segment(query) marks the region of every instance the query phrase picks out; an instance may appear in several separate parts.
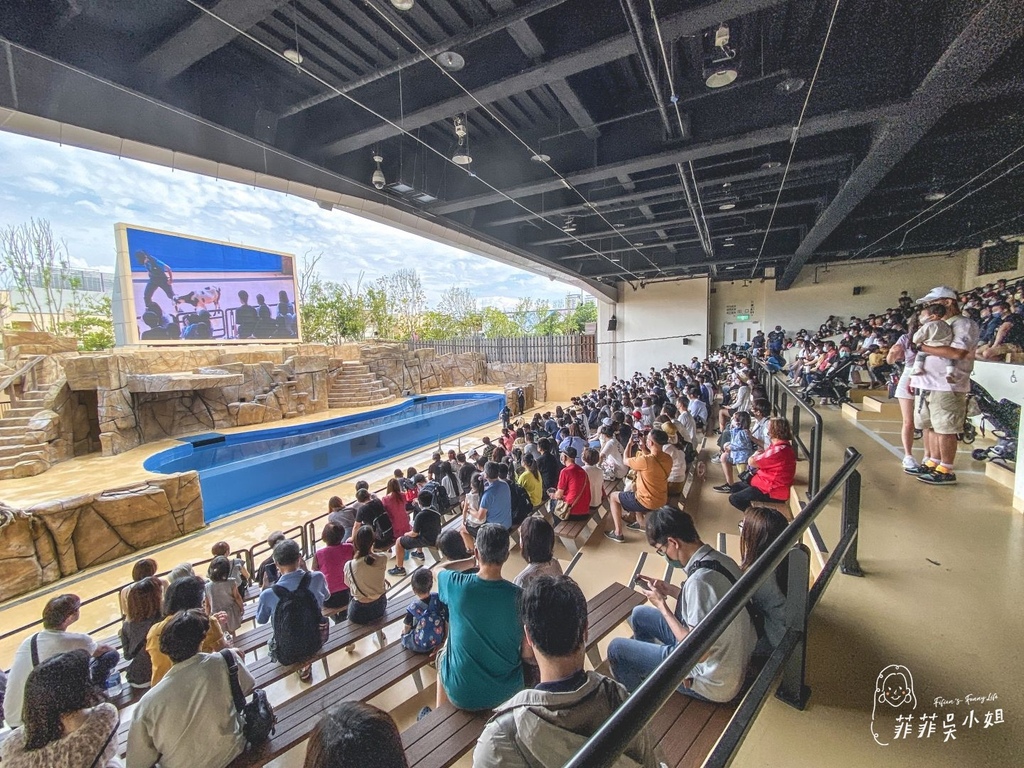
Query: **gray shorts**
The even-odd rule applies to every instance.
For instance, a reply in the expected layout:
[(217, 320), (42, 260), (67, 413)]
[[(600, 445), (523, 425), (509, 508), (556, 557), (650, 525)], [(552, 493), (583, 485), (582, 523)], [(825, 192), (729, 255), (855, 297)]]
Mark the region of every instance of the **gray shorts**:
[(955, 435), (961, 432), (966, 419), (967, 393), (943, 391), (919, 391), (915, 399), (914, 412), (915, 427), (919, 429), (932, 429), (935, 433), (945, 435)]

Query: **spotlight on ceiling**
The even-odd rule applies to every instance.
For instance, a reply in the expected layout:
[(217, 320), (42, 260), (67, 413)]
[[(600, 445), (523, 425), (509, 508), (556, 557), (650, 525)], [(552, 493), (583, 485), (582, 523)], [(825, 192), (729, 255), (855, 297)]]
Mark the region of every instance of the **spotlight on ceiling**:
[(572, 233), (576, 231), (577, 227), (573, 216), (567, 216), (562, 227), (562, 231), (568, 233)]
[(633, 243), (634, 248), (635, 247), (642, 247), (644, 244), (645, 243), (641, 241), (637, 241)]
[(397, 9), (401, 11), (408, 11), (412, 9), (415, 3), (415, 0), (390, 0), (392, 5)]
[(767, 161), (761, 165), (761, 168), (765, 170), (772, 170), (781, 167), (781, 162), (777, 161)]
[(283, 51), (282, 55), (290, 62), (296, 65), (303, 63), (303, 57), (299, 51), (292, 48), (288, 48)]
[(924, 200), (928, 202), (937, 202), (943, 199), (947, 196), (947, 193), (935, 187), (933, 187), (924, 194)]
[(436, 60), (439, 65), (447, 71), (454, 72), (462, 70), (465, 65), (465, 59), (459, 54), (452, 51), (446, 51), (437, 55)]
[(538, 163), (547, 163), (551, 160), (550, 156), (544, 153), (539, 152), (531, 156), (531, 160)]
[(733, 242), (724, 242), (722, 247), (735, 247), (736, 244)]
[(796, 77), (789, 77), (779, 82), (776, 88), (776, 92), (781, 95), (788, 95), (796, 93), (803, 89), (805, 82), (804, 78)]
[(374, 153), (373, 157), (376, 167), (372, 175), (371, 180), (374, 187), (379, 190), (384, 188), (386, 184), (386, 180), (383, 172), (381, 168), (382, 157), (379, 153)]
[(453, 120), (453, 124), (456, 135), (458, 139), (458, 145), (452, 157), (452, 161), (458, 165), (467, 166), (472, 162), (472, 158), (469, 153), (468, 148), (468, 132), (466, 123), (463, 117), (457, 115)]
[(721, 88), (731, 84), (738, 78), (738, 71), (735, 66), (727, 63), (715, 64), (703, 69), (703, 76), (706, 86), (713, 89)]
[(736, 202), (730, 201), (726, 201), (728, 202), (724, 202), (718, 206), (718, 210), (723, 211), (731, 210), (736, 208)]

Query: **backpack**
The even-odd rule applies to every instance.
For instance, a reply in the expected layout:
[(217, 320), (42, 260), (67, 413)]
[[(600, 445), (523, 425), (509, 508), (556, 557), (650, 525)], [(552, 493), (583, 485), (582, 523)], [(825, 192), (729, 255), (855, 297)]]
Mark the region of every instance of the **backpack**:
[(271, 587), (279, 600), (272, 617), (273, 637), (270, 644), (270, 653), (277, 662), (283, 665), (289, 665), (305, 661), (317, 653), (322, 646), (322, 638), (320, 626), (322, 619), (321, 611), (315, 597), (309, 588), (311, 577), (307, 571), (294, 591), (278, 585)]
[(425, 606), (421, 599), (409, 607), (409, 612), (413, 620), (413, 626), (405, 644), (408, 649), (420, 653), (431, 653), (443, 643), (446, 634), (447, 612), (446, 606), (440, 601), (439, 596), (435, 593), (430, 596), (429, 602)]
[(393, 525), (390, 516), (385, 512), (380, 514), (373, 520), (372, 525), (375, 541), (381, 544), (386, 544), (394, 541), (394, 536)]
[(511, 491), (512, 523), (513, 527), (517, 527), (528, 517), (532, 514), (534, 508), (528, 493), (521, 485), (510, 477), (507, 481)]
[[(737, 582), (737, 578), (720, 562), (714, 559), (704, 559), (698, 561), (691, 567), (686, 569), (687, 577), (692, 576), (695, 571), (702, 569), (712, 570), (720, 574), (727, 579), (731, 586)], [(756, 634), (759, 639), (765, 636), (764, 617), (749, 601), (746, 605), (747, 612), (755, 630)]]
[(429, 481), (422, 489), (428, 492), (432, 495), (433, 505), (438, 511), (442, 513), (447, 511), (451, 508), (452, 504), (451, 500), (446, 490), (442, 484), (436, 481)]

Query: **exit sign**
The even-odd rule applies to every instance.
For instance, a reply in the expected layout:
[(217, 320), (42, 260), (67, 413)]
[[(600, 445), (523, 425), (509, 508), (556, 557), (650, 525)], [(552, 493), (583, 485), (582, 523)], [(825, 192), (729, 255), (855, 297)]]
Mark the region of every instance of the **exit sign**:
[(736, 320), (739, 321), (748, 321), (751, 315), (747, 314), (737, 314), (736, 316)]

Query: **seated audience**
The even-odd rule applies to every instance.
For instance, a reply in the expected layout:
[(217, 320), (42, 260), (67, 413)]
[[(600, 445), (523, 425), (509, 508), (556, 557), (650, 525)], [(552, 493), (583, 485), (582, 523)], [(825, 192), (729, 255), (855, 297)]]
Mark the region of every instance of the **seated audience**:
[[(204, 609), (206, 596), (205, 583), (201, 578), (193, 576), (174, 580), (164, 592), (163, 605), (164, 619), (151, 627), (146, 639), (146, 650), (149, 654), (152, 666), (151, 686), (156, 686), (171, 667), (172, 661), (161, 649), (160, 640), (162, 632), (175, 614), (181, 611), (195, 609)], [(207, 615), (207, 632), (203, 639), (202, 649), (204, 653), (215, 653), (228, 647), (221, 622), (217, 618)]]
[(348, 612), (348, 620), (357, 624), (369, 624), (383, 617), (387, 605), (386, 582), (387, 556), (373, 553), (374, 539), (372, 530), (367, 527), (357, 529), (354, 539), (354, 557), (344, 565), (345, 580), (349, 587), (352, 598), (349, 603)]
[(226, 556), (218, 556), (213, 558), (208, 569), (208, 575), (209, 581), (206, 585), (206, 594), (210, 609), (214, 613), (224, 613), (226, 618), (222, 625), (228, 634), (233, 635), (241, 626), (244, 606), (238, 584), (230, 578), (232, 564)]
[(444, 560), (441, 566), (443, 569), (474, 573), (479, 570), (471, 550), (467, 548), (462, 536), (458, 531), (450, 529), (442, 532), (438, 537), (437, 546)]
[(355, 517), (357, 510), (356, 504), (345, 505), (340, 497), (334, 496), (329, 499), (328, 506), (329, 513), (328, 520), (339, 526), (343, 529), (343, 540), (348, 540), (351, 538), (355, 524)]
[(64, 594), (50, 599), (43, 608), (42, 616), (43, 630), (23, 640), (16, 650), (10, 670), (4, 703), (5, 717), (8, 725), (15, 728), (23, 724), (23, 709), (25, 685), (31, 670), (47, 659), (65, 652), (80, 649), (85, 650), (90, 658), (89, 666), (92, 683), (101, 687), (117, 664), (119, 657), (117, 651), (107, 645), (96, 643), (89, 635), (69, 632), (68, 627), (79, 619), (80, 598), (72, 594)]
[[(144, 695), (133, 711), (127, 746), (127, 768), (149, 768), (157, 764), (162, 768), (223, 768), (242, 752), (246, 744), (231, 692), (228, 664), (222, 654), (201, 652), (210, 619), (199, 608), (179, 611), (170, 617), (160, 637), (160, 652), (174, 664), (160, 682)], [(240, 659), (236, 659), (238, 681), (244, 696), (251, 692), (256, 682)]]
[[(632, 692), (654, 670), (725, 595), (742, 573), (733, 560), (701, 541), (689, 514), (663, 506), (652, 514), (647, 521), (648, 543), (672, 565), (687, 572), (681, 587), (649, 576), (638, 580), (638, 587), (651, 604), (635, 607), (629, 621), (633, 633), (633, 639), (614, 638), (609, 645), (608, 656), (613, 676)], [(685, 695), (716, 702), (731, 702), (741, 691), (748, 663), (756, 643), (756, 634), (748, 613), (742, 610), (727, 627), (702, 661), (698, 662), (678, 690)], [(676, 598), (675, 610), (668, 606), (668, 598)]]
[(517, 605), (520, 589), (502, 577), (502, 567), (509, 555), (509, 533), (505, 527), (488, 522), (477, 533), (474, 552), (480, 569), (476, 575), (444, 569), (437, 576), (439, 597), (449, 608), (449, 638), (438, 658), (437, 707), (450, 700), (459, 709), (476, 710), (491, 709), (523, 688), (522, 657), (522, 628)]
[(222, 556), (229, 559), (229, 577), (238, 587), (240, 591), (244, 591), (252, 579), (242, 559), (240, 558), (230, 558), (231, 548), (227, 542), (222, 541), (212, 545), (211, 552), (214, 557)]
[(668, 481), (672, 467), (672, 458), (664, 452), (663, 447), (668, 441), (668, 436), (663, 430), (653, 429), (643, 438), (635, 431), (631, 436), (625, 452), (632, 457), (625, 462), (636, 474), (635, 491), (618, 491), (609, 495), (609, 505), (614, 528), (604, 534), (616, 543), (624, 543), (623, 526), (623, 512), (632, 513), (637, 520), (629, 525), (631, 530), (643, 530), (645, 515), (667, 504), (668, 497)]
[(741, 411), (734, 414), (729, 432), (729, 443), (723, 446), (722, 451), (717, 458), (722, 467), (725, 480), (724, 484), (714, 487), (713, 490), (731, 494), (734, 481), (734, 465), (747, 463), (754, 448), (754, 442), (750, 430), (751, 419), (748, 413)]
[[(318, 571), (310, 572), (300, 569), (301, 554), (299, 546), (294, 540), (286, 539), (275, 546), (274, 557), (280, 576), (276, 584), (260, 593), (256, 616), (257, 624), (265, 624), (273, 619), (273, 634), (269, 646), (270, 655), (284, 664), (298, 663), (309, 658), (319, 650), (322, 644), (320, 626), (325, 621), (321, 614), (324, 603), (330, 595), (324, 574)], [(312, 679), (311, 663), (303, 665), (298, 671), (299, 680), (306, 683)], [(289, 597), (289, 615), (286, 619), (278, 610), (284, 597)], [(306, 595), (308, 591), (312, 596), (312, 602)], [(288, 592), (300, 594), (288, 596)]]
[(390, 520), (392, 528), (392, 534), (396, 540), (405, 535), (411, 530), (411, 523), (405, 495), (397, 478), (391, 478), (386, 485), (385, 493), (381, 500)]
[(144, 689), (151, 687), (152, 665), (150, 656), (145, 647), (148, 632), (162, 617), (161, 609), (163, 594), (163, 583), (153, 575), (131, 585), (128, 595), (126, 616), (119, 633), (123, 658), (131, 663), (125, 673), (128, 684), (134, 688)]
[(395, 546), (396, 559), (397, 565), (387, 572), (392, 575), (403, 576), (407, 573), (404, 567), (405, 553), (411, 550), (412, 556), (421, 560), (425, 558), (421, 548), (435, 546), (442, 529), (442, 522), (440, 514), (435, 506), (432, 494), (428, 490), (420, 491), (417, 501), (418, 509), (413, 524), (412, 530), (398, 539)]
[(583, 467), (588, 479), (589, 499), (589, 513), (597, 515), (602, 503), (603, 497), (604, 474), (598, 463), (600, 459), (600, 453), (598, 448), (588, 447), (583, 454)]
[[(598, 672), (585, 672), (584, 665), (587, 629), (587, 602), (580, 588), (569, 577), (542, 575), (527, 584), (520, 603), (526, 643), (532, 650), (539, 668), (540, 682), (496, 707), (477, 743), (473, 757), (473, 768), (561, 768), (603, 724), (628, 697), (626, 688)], [(653, 737), (646, 729), (633, 740), (624, 753), (630, 764), (647, 768), (658, 768), (660, 764)]]
[(538, 468), (535, 457), (526, 451), (523, 456), (523, 469), (516, 479), (517, 483), (526, 490), (534, 509), (538, 508), (544, 503), (544, 490), (543, 480)]
[(119, 768), (117, 731), (119, 722), (118, 711), (111, 703), (104, 703), (91, 677), (91, 657), (87, 650), (79, 648), (54, 655), (40, 662), (28, 675), (24, 688), (24, 724), (8, 734), (0, 746), (0, 757), (4, 768)]
[(358, 504), (352, 536), (353, 543), (358, 532), (362, 526), (368, 526), (373, 535), (373, 546), (379, 549), (387, 549), (394, 544), (394, 537), (391, 520), (381, 500), (371, 495), (367, 488), (361, 488), (357, 491), (356, 498)]
[(557, 486), (553, 491), (549, 491), (549, 498), (554, 502), (565, 500), (571, 505), (570, 517), (587, 517), (590, 513), (590, 487), (587, 473), (577, 462), (577, 452), (575, 447), (567, 446), (561, 450), (560, 457), (563, 464)]
[[(784, 610), (788, 585), (788, 573), (787, 560), (776, 569), (774, 577), (766, 580), (750, 600), (763, 622), (763, 641), (758, 642), (758, 649), (765, 652), (778, 646), (786, 630)], [(785, 530), (789, 522), (781, 513), (771, 508), (752, 505), (746, 511), (740, 525), (740, 571), (747, 571), (768, 548)]]
[(548, 521), (542, 518), (530, 516), (520, 525), (521, 554), (527, 565), (512, 581), (516, 586), (523, 587), (532, 579), (540, 575), (562, 575), (561, 565), (554, 557), (553, 551), (555, 538), (554, 529)]
[(795, 475), (797, 459), (792, 447), (793, 436), (788, 420), (780, 417), (771, 419), (768, 429), (769, 443), (768, 447), (751, 455), (748, 460), (748, 467), (757, 470), (748, 483), (740, 482), (733, 484), (730, 489), (729, 504), (743, 512), (751, 503), (773, 501), (788, 502), (791, 488)]
[(122, 588), (118, 595), (119, 601), (119, 605), (122, 617), (127, 616), (127, 599), (128, 593), (133, 584), (138, 582), (143, 579), (156, 576), (158, 566), (155, 560), (151, 558), (144, 558), (134, 563), (132, 571), (132, 582)]
[(432, 592), (434, 581), (433, 573), (429, 569), (421, 567), (414, 571), (410, 580), (411, 589), (418, 599), (408, 607), (404, 622), (401, 642), (406, 649), (419, 653), (433, 653), (442, 645), (447, 634), (448, 611), (436, 592)]
[(331, 707), (320, 719), (313, 731), (307, 744), (304, 768), (409, 768), (398, 729), (389, 714), (371, 705), (356, 701), (345, 701)]
[(321, 539), (325, 545), (314, 554), (311, 565), (312, 570), (323, 573), (329, 594), (322, 606), (326, 613), (331, 614), (333, 621), (338, 624), (345, 616), (350, 599), (350, 590), (344, 576), (345, 565), (354, 557), (354, 549), (351, 543), (343, 540), (343, 530), (334, 523), (328, 522), (322, 532)]

